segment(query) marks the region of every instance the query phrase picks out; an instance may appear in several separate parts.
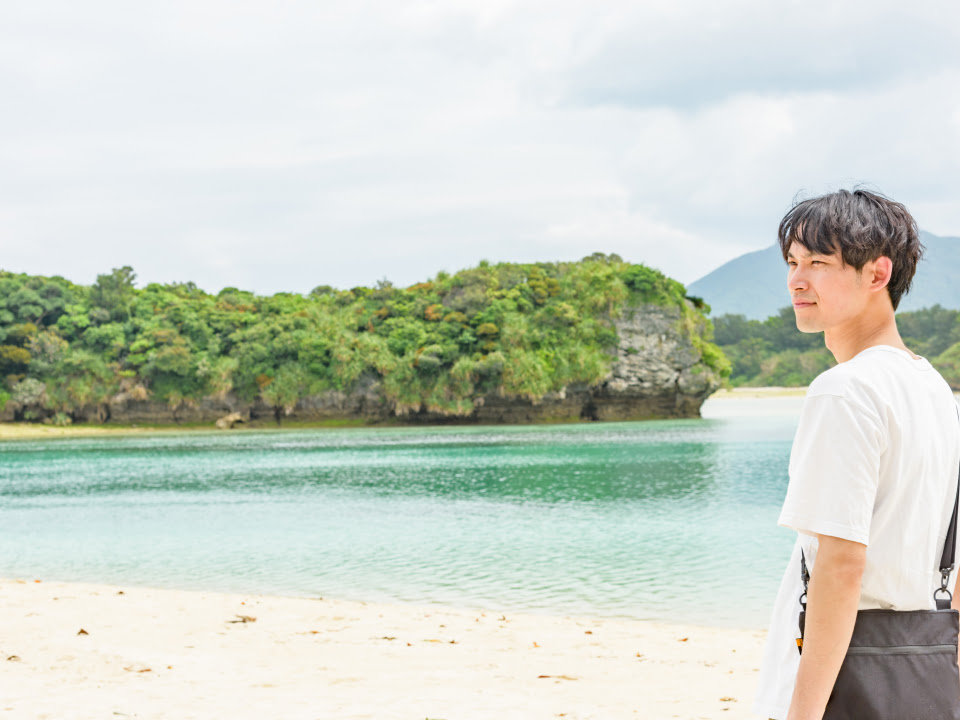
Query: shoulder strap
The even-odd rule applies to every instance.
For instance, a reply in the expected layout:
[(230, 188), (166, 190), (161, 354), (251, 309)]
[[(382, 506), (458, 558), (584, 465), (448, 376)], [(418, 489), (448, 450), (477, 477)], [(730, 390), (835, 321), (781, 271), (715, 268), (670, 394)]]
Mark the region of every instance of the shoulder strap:
[[(951, 591), (948, 587), (950, 575), (955, 566), (956, 538), (957, 534), (958, 508), (960, 504), (960, 476), (958, 476), (958, 489), (951, 519), (948, 529), (940, 562), (941, 582), (941, 587), (935, 591), (934, 596), (938, 610), (950, 609), (952, 597)], [(946, 597), (939, 597), (940, 593), (946, 593)]]
[[(941, 581), (941, 587), (933, 593), (938, 609), (950, 609), (952, 596), (951, 592), (948, 587), (950, 574), (955, 566), (956, 541), (958, 518), (958, 505), (960, 505), (960, 476), (958, 476), (957, 496), (948, 528), (940, 563)], [(937, 597), (941, 592), (946, 593), (946, 597)], [(960, 420), (960, 405), (956, 409)]]

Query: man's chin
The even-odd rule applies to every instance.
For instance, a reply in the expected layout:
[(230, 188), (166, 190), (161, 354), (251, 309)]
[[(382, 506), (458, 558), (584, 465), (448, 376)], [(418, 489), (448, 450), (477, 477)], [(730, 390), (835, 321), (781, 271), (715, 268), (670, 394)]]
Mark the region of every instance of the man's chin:
[(820, 332), (824, 329), (809, 318), (804, 318), (796, 317), (796, 324), (797, 328), (800, 332), (807, 333), (816, 333)]

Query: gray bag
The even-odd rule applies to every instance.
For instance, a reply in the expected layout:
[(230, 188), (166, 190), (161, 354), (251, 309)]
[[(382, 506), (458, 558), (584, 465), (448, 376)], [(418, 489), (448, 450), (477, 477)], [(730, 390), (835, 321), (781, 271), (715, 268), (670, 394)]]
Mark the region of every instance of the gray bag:
[[(954, 566), (960, 484), (958, 478), (958, 492), (940, 563), (941, 585), (934, 593), (937, 610), (896, 611), (890, 610), (858, 610), (851, 641), (823, 715), (823, 720), (960, 720), (960, 669), (958, 665), (958, 633), (960, 629), (960, 612), (951, 608), (951, 593), (947, 586)], [(804, 556), (801, 551), (801, 571), (804, 587), (800, 600), (802, 608), (799, 618), (801, 652), (805, 621), (805, 599), (809, 576)]]

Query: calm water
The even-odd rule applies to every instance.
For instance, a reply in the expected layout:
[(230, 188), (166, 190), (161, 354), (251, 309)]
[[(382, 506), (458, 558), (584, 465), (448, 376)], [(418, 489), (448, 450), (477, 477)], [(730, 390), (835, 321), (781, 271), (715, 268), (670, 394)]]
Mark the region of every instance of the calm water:
[(793, 541), (794, 533), (775, 526), (801, 398), (707, 401), (705, 419), (568, 425), (215, 432), (0, 442), (0, 576), (121, 583), (156, 586), (491, 607), (497, 609), (695, 621), (708, 624), (763, 626)]

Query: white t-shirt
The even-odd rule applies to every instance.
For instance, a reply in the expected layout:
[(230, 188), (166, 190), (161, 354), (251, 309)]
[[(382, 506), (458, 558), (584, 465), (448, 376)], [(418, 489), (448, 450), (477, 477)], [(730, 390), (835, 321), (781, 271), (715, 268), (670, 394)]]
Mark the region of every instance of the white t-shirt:
[[(775, 601), (762, 662), (754, 711), (763, 718), (786, 718), (800, 658), (796, 643), (801, 594), (800, 551), (802, 547), (811, 573), (816, 563), (817, 533), (851, 540), (867, 545), (859, 608), (934, 609), (933, 591), (940, 586), (939, 563), (956, 494), (960, 456), (960, 428), (956, 401), (947, 383), (928, 361), (889, 345), (873, 346), (818, 376), (808, 388), (790, 457), (788, 489), (778, 523), (799, 533)], [(953, 589), (957, 571), (953, 571), (948, 588)]]

